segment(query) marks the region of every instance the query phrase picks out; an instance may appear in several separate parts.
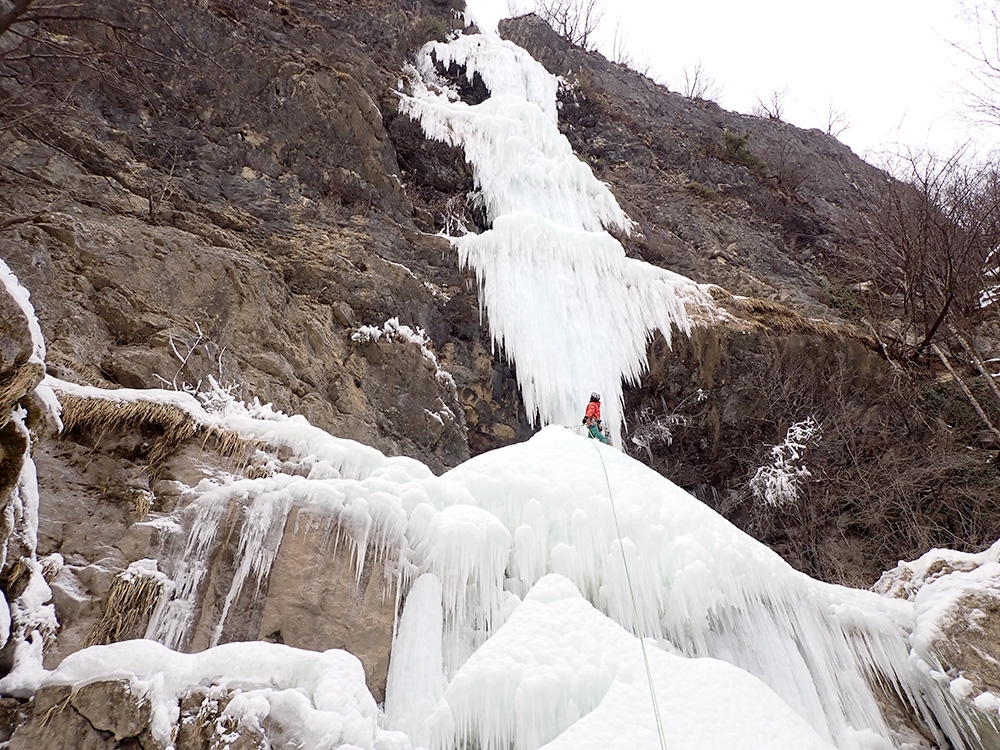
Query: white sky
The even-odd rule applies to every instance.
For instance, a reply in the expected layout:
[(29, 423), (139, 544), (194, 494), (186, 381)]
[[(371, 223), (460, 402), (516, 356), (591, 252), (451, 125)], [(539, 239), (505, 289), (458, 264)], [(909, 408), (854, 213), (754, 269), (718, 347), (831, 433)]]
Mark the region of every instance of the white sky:
[[(606, 0), (602, 30), (607, 50), (617, 22), (635, 60), (650, 62), (650, 75), (676, 92), (683, 89), (683, 71), (698, 65), (722, 88), (715, 100), (727, 109), (750, 113), (760, 97), (767, 100), (772, 92), (787, 88), (784, 120), (799, 126), (826, 129), (830, 108), (845, 113), (850, 125), (839, 137), (861, 155), (877, 156), (878, 152), (897, 144), (946, 152), (974, 137), (983, 151), (987, 142), (1000, 143), (1000, 126), (984, 131), (969, 124), (962, 89), (974, 85), (967, 72), (971, 61), (949, 43), (973, 39), (974, 27), (959, 18), (960, 0), (841, 0), (835, 3), (804, 0), (713, 0), (667, 3), (644, 0)], [(495, 27), (497, 19), (509, 15), (507, 0), (468, 0), (469, 11), (485, 26)], [(518, 0), (521, 8), (533, 4), (532, 0)]]

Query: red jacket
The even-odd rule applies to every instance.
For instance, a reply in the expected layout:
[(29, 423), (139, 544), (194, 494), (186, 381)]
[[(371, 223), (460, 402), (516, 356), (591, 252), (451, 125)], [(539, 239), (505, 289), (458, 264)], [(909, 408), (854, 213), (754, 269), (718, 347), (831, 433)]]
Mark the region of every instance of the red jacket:
[(586, 407), (585, 418), (593, 418), (597, 420), (601, 420), (601, 407), (599, 401), (590, 401)]

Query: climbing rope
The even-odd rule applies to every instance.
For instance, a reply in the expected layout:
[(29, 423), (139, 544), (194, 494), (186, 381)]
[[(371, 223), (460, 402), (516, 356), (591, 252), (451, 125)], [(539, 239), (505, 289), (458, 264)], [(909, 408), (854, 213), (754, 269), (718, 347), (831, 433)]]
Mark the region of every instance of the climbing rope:
[(661, 750), (666, 750), (666, 745), (664, 731), (649, 661), (641, 621), (639, 617), (638, 608), (623, 544), (621, 531), (607, 469), (600, 449), (595, 440), (594, 445), (601, 463), (605, 478), (617, 536), (630, 598), (643, 659), (653, 707), (653, 711)]

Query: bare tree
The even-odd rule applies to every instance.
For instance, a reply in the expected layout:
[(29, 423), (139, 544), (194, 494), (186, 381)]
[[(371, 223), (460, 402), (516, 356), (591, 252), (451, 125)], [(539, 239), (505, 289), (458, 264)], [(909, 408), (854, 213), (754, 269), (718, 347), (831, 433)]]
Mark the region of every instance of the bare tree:
[(531, 6), (523, 4), (520, 0), (507, 0), (507, 9), (511, 17), (519, 16), (531, 12)]
[(961, 0), (962, 14), (976, 30), (976, 40), (971, 44), (952, 43), (954, 47), (965, 53), (973, 65), (970, 72), (979, 85), (976, 89), (966, 89), (966, 95), (973, 111), (987, 120), (996, 123), (1000, 123), (1000, 0)]
[(788, 93), (788, 85), (783, 88), (772, 91), (766, 100), (758, 96), (757, 102), (752, 111), (752, 115), (778, 121), (782, 121), (784, 117), (785, 103)]
[(651, 77), (652, 65), (648, 58), (636, 58), (632, 52), (628, 37), (621, 29), (621, 17), (619, 16), (616, 22), (609, 59), (644, 76)]
[(850, 128), (851, 124), (850, 120), (846, 113), (842, 110), (835, 108), (831, 101), (828, 106), (825, 133), (834, 138), (838, 138), (845, 131)]
[(0, 12), (0, 38), (4, 35), (17, 20), (23, 16), (34, 2), (34, 0), (3, 0)]
[(947, 331), (950, 324), (960, 330), (973, 326), (982, 309), (981, 296), (989, 285), (987, 261), (1000, 241), (1000, 175), (994, 165), (978, 166), (965, 161), (965, 150), (943, 159), (930, 154), (901, 153), (894, 158), (893, 170), (903, 181), (888, 178), (874, 198), (873, 213), (876, 234), (861, 263), (878, 293), (868, 300), (880, 336), (901, 358), (916, 359)]
[(682, 71), (684, 81), (681, 93), (687, 98), (707, 100), (717, 100), (721, 94), (722, 88), (705, 70), (703, 64), (700, 60), (690, 68), (685, 67)]
[(590, 51), (593, 47), (593, 35), (603, 20), (604, 10), (597, 0), (536, 0), (535, 12), (572, 44)]

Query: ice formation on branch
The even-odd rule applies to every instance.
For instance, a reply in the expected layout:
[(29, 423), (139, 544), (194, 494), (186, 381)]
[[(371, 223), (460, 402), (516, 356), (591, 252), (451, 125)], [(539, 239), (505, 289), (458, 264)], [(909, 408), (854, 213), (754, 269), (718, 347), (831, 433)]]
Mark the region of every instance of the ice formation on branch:
[(788, 427), (784, 441), (771, 449), (772, 463), (759, 468), (751, 479), (749, 485), (755, 497), (767, 505), (774, 507), (797, 503), (800, 491), (801, 483), (811, 475), (808, 469), (801, 463), (804, 451), (811, 440), (815, 439), (820, 430), (820, 426), (811, 416)]
[[(576, 424), (591, 390), (605, 394), (605, 419), (614, 437), (621, 433), (623, 380), (635, 383), (647, 365), (646, 344), (656, 330), (669, 342), (674, 328), (688, 334), (692, 324), (692, 310), (707, 316), (714, 307), (704, 289), (683, 277), (626, 257), (623, 248), (605, 229), (628, 234), (633, 226), (609, 190), (574, 153), (557, 126), (556, 101), (557, 80), (520, 48), (491, 36), (475, 35), (426, 45), (411, 76), (412, 96), (402, 96), (402, 109), (419, 121), (428, 137), (462, 147), (474, 171), (479, 197), (493, 228), (453, 239), (462, 263), (474, 269), (494, 342), (515, 365), (527, 413), (543, 423)], [(476, 106), (463, 103), (436, 73), (435, 65), (463, 67), (470, 82), (478, 74), (492, 95)]]

